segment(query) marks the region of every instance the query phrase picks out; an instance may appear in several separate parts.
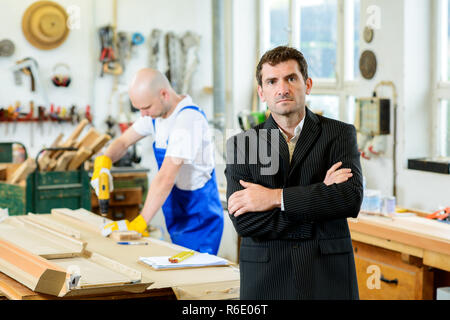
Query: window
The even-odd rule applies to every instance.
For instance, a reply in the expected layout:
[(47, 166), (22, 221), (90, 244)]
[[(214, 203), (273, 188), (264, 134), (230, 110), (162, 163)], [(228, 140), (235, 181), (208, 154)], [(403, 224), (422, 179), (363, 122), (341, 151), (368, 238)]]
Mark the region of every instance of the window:
[(436, 9), (437, 33), (437, 46), (436, 67), (438, 71), (437, 74), (437, 89), (435, 93), (435, 102), (437, 106), (435, 114), (435, 125), (437, 133), (435, 139), (437, 143), (435, 142), (434, 155), (450, 157), (450, 108), (449, 104), (450, 98), (450, 9), (449, 0), (439, 0)]
[(348, 112), (354, 102), (349, 98), (357, 95), (357, 84), (360, 78), (359, 69), (360, 13), (360, 0), (261, 0), (260, 41), (260, 51), (261, 55), (268, 50), (279, 45), (288, 45), (298, 48), (305, 56), (308, 63), (309, 75), (313, 80), (313, 88), (310, 96), (306, 98), (308, 106), (313, 110), (328, 117), (348, 122), (355, 117)]
[(289, 0), (270, 0), (270, 47), (272, 48), (281, 45), (287, 45), (289, 42)]
[(311, 95), (306, 97), (306, 103), (309, 109), (314, 112), (322, 115), (329, 118), (338, 119), (339, 117), (339, 97), (330, 95)]
[(439, 134), (440, 138), (441, 136), (439, 149), (442, 150), (441, 155), (449, 157), (450, 155), (450, 113), (449, 100), (442, 100), (440, 104), (440, 109), (439, 107), (440, 115), (438, 118), (440, 121), (439, 126), (440, 130)]
[(337, 49), (337, 0), (308, 0), (306, 1), (300, 1), (299, 6), (300, 13), (299, 40), (299, 47), (309, 64), (309, 73), (311, 78), (315, 78), (336, 79)]
[(359, 42), (359, 37), (360, 15), (360, 0), (353, 0), (353, 9), (350, 13), (353, 17), (353, 25), (349, 28), (353, 34), (353, 41), (350, 41), (350, 51), (353, 46), (353, 63), (354, 61), (353, 70), (353, 78), (356, 79), (360, 76), (359, 65), (359, 53), (360, 49)]

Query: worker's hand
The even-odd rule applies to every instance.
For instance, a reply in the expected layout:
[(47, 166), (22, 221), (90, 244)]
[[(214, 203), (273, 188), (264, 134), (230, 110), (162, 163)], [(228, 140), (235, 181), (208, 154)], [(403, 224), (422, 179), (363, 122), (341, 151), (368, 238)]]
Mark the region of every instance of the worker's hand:
[(247, 212), (259, 212), (273, 209), (281, 205), (281, 195), (282, 189), (270, 189), (257, 184), (246, 182), (240, 179), (240, 183), (245, 189), (233, 193), (228, 200), (228, 212), (236, 217)]
[(95, 159), (94, 166), (94, 170), (93, 175), (91, 179), (91, 185), (95, 191), (98, 198), (99, 192), (99, 179), (100, 173), (104, 173), (103, 172), (107, 173), (109, 180), (109, 191), (112, 192), (114, 188), (113, 187), (113, 178), (110, 172), (110, 170), (112, 166), (112, 162), (110, 158), (108, 156), (102, 155), (103, 156), (99, 156)]
[(147, 224), (145, 220), (142, 215), (138, 215), (134, 220), (130, 222), (131, 221), (125, 220), (115, 221), (104, 226), (102, 230), (102, 235), (106, 237), (110, 235), (114, 231), (136, 231), (142, 234), (142, 236), (146, 237), (150, 236), (147, 230)]
[(346, 181), (351, 177), (354, 175), (351, 173), (351, 169), (343, 169), (337, 170), (342, 164), (342, 162), (337, 162), (339, 163), (334, 164), (327, 172), (326, 176), (323, 182), (325, 185), (329, 186), (333, 184), (338, 184)]

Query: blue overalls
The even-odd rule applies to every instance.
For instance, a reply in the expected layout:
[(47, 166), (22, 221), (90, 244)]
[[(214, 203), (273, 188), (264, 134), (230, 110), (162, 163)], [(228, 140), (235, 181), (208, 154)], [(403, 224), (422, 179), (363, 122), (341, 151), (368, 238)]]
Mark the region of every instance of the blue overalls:
[[(213, 169), (210, 180), (201, 188), (194, 190), (180, 190), (175, 184), (172, 190), (162, 207), (165, 218), (166, 225), (173, 243), (204, 253), (217, 254), (220, 243), (223, 230), (223, 209), (219, 198), (219, 194), (216, 180), (215, 169)], [(156, 144), (154, 141), (153, 148), (158, 167), (160, 169), (165, 157), (166, 149), (156, 148)], [(206, 118), (204, 112), (195, 106), (185, 106), (174, 116), (177, 117), (184, 109), (192, 109), (198, 111)], [(153, 125), (156, 133), (155, 122), (153, 118)]]

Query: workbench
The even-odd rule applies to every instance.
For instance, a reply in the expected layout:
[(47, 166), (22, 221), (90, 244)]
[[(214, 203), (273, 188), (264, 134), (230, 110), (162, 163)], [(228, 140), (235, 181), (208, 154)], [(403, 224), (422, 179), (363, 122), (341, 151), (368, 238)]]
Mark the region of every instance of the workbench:
[[(403, 217), (399, 214), (389, 217), (376, 216), (360, 213), (357, 219), (348, 219), (349, 226), (353, 243), (359, 290), (361, 299), (413, 299), (418, 300), (435, 298), (436, 288), (450, 286), (450, 224), (424, 218), (420, 216), (411, 216), (406, 213)], [(380, 279), (378, 288), (373, 288), (373, 276), (377, 270), (380, 274), (375, 276)]]
[[(152, 283), (144, 292), (136, 293), (123, 291), (104, 294), (97, 294), (79, 297), (76, 299), (137, 299), (141, 298), (160, 299), (185, 299), (194, 300), (239, 299), (239, 269), (233, 265), (221, 267), (196, 268), (179, 270), (165, 270), (157, 271), (148, 266), (138, 262), (138, 257), (159, 256), (170, 256), (187, 249), (177, 245), (156, 239), (150, 238), (143, 238), (150, 244), (143, 246), (119, 245), (112, 239), (103, 237), (91, 229), (77, 225), (76, 229), (81, 232), (81, 240), (87, 242), (86, 250), (92, 251), (117, 261), (140, 272), (142, 276), (141, 283)], [(34, 292), (4, 274), (0, 272), (0, 299), (2, 294), (9, 299), (28, 300), (55, 299), (59, 298)], [(42, 215), (51, 217), (57, 222), (75, 228), (65, 220), (51, 215)]]

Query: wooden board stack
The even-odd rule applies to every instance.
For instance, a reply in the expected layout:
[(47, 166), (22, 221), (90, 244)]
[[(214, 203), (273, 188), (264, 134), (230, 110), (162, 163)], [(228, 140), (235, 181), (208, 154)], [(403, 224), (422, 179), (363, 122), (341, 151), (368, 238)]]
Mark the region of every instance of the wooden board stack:
[[(76, 151), (45, 151), (38, 160), (39, 168), (40, 171), (68, 171), (77, 170), (87, 160), (88, 160), (102, 149), (111, 138), (109, 135), (99, 133), (95, 128), (91, 128), (82, 139), (78, 140), (80, 135), (83, 130), (89, 123), (88, 119), (83, 119), (78, 125), (69, 137), (63, 143), (63, 134), (60, 134), (55, 140), (50, 147), (53, 148), (61, 147), (66, 148), (76, 148)], [(36, 161), (32, 158), (28, 158), (14, 173), (8, 181), (8, 183), (16, 184), (26, 179), (28, 175), (36, 169)]]
[[(139, 271), (98, 253), (86, 250), (87, 242), (74, 238), (80, 235), (80, 231), (71, 227), (67, 227), (57, 231), (53, 229), (60, 224), (56, 221), (48, 220), (49, 216), (35, 215), (31, 214), (27, 216), (9, 217), (0, 224), (0, 274), (3, 273), (33, 291), (59, 297), (85, 295), (94, 290), (98, 292), (119, 292), (125, 289), (135, 292), (143, 292), (152, 282), (141, 286), (142, 275)], [(93, 220), (92, 215), (85, 214)]]

